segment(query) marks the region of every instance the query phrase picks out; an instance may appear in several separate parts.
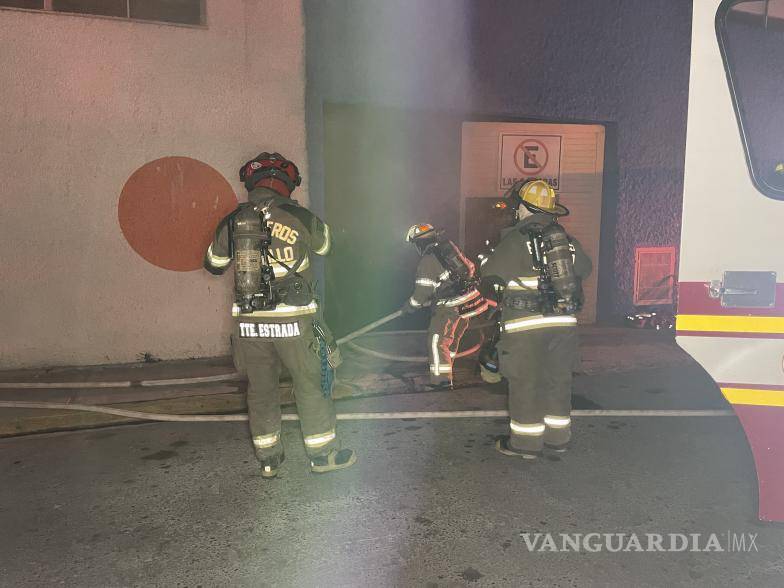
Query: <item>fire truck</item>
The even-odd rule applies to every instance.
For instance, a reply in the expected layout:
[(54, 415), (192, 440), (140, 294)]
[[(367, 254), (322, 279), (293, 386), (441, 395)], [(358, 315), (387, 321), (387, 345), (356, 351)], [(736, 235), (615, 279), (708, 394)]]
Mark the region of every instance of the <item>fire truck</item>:
[(784, 250), (781, 243), (784, 227), (784, 0), (694, 0), (680, 264), (677, 341), (711, 375), (739, 418), (754, 457), (759, 485), (759, 518), (766, 521), (784, 521)]

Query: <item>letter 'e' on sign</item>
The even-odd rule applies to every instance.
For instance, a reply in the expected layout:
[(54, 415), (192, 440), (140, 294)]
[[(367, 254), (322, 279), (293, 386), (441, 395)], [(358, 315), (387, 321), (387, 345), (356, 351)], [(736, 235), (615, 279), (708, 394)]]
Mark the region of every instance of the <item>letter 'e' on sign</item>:
[(560, 185), (561, 135), (529, 135), (500, 133), (500, 149), (499, 190), (507, 190), (516, 182), (523, 180), (539, 179), (547, 182), (557, 191)]

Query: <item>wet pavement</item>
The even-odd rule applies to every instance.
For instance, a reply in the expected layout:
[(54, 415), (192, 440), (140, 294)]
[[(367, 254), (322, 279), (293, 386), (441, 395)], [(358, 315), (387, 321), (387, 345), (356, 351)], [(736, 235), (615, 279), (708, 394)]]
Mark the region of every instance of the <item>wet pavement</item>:
[[(493, 449), (494, 438), (506, 431), (506, 420), (496, 418), (341, 421), (344, 444), (358, 450), (359, 462), (352, 469), (322, 476), (309, 473), (296, 421), (283, 424), (287, 458), (278, 480), (261, 481), (243, 423), (151, 424), (0, 440), (0, 586), (632, 586), (780, 586), (784, 584), (784, 526), (759, 523), (756, 518), (756, 482), (751, 454), (735, 417), (576, 417), (574, 449), (562, 456), (551, 454), (533, 464), (498, 454)], [(727, 408), (722, 398), (698, 367), (694, 366), (578, 378), (575, 405), (591, 408)], [(503, 409), (502, 389), (467, 388), (459, 391), (346, 400), (339, 403), (339, 411)], [(561, 534), (636, 534), (646, 550), (647, 534), (696, 534), (700, 550), (714, 533), (726, 551), (614, 552), (587, 542), (579, 551), (567, 544), (567, 551), (540, 550), (547, 532), (561, 548)], [(751, 551), (739, 551), (740, 536)], [(532, 552), (525, 540), (537, 542)]]

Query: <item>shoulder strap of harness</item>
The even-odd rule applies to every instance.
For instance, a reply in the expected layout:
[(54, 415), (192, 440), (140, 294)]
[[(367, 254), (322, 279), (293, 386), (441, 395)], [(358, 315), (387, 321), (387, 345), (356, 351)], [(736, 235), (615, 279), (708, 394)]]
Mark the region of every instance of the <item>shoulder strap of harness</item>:
[(450, 275), (451, 279), (460, 278), (468, 279), (470, 273), (469, 269), (455, 249), (451, 241), (446, 240), (444, 241), (438, 241), (432, 249), (432, 251), (438, 261)]
[[(227, 219), (229, 250), (229, 256), (233, 258), (234, 254), (233, 225), (234, 218), (240, 211), (249, 206), (255, 207), (262, 206), (259, 204), (255, 204), (251, 202), (244, 202), (239, 204), (235, 210), (228, 215)], [(297, 272), (304, 262), (305, 254), (296, 261), (295, 266), (289, 266), (280, 260), (274, 260), (287, 270), (287, 274), (280, 279), (291, 276), (303, 277)], [(295, 214), (295, 209), (305, 212), (312, 215), (308, 210), (293, 204), (284, 203), (276, 206), (289, 212), (300, 220), (303, 219), (297, 214)], [(268, 203), (260, 208), (259, 214), (263, 214), (262, 209), (272, 205), (272, 201)]]

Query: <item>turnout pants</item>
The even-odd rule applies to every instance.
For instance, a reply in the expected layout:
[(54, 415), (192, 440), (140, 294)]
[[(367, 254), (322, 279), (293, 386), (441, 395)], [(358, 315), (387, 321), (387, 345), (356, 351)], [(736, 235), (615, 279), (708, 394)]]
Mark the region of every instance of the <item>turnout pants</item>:
[(571, 405), (572, 371), (577, 359), (577, 326), (559, 326), (503, 334), (498, 345), (500, 368), (502, 375), (507, 378), (509, 386), (510, 445), (514, 450), (536, 452), (541, 450), (544, 444), (559, 446), (567, 443), (571, 436)]
[(458, 351), (461, 339), (469, 324), (469, 319), (460, 317), (456, 309), (443, 307), (439, 307), (432, 313), (428, 334), (428, 350), (430, 362), (430, 382), (435, 385), (450, 384), (452, 380), (453, 361)]
[(339, 441), (336, 435), (336, 419), (334, 406), (331, 396), (323, 397), (321, 386), (322, 369), (318, 351), (318, 342), (312, 331), (311, 320), (299, 320), (302, 334), (298, 337), (269, 340), (240, 337), (235, 331), (235, 362), (240, 370), (247, 372), (248, 379), (247, 402), (251, 435), (257, 458), (262, 459), (281, 453), (283, 449), (280, 438), (281, 428), (281, 414), (279, 384), (281, 365), (285, 365), (292, 377), (294, 394), (307, 453), (312, 457), (325, 455), (334, 449), (339, 449)]

